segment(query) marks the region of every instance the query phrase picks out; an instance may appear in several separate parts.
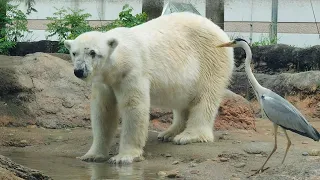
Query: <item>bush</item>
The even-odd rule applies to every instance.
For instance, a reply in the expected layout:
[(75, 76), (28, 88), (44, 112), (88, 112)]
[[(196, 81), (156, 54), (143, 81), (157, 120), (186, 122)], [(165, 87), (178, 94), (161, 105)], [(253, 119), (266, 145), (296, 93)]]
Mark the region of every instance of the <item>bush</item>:
[(8, 2), (6, 5), (6, 15), (1, 15), (0, 19), (4, 25), (4, 28), (1, 27), (0, 34), (0, 54), (9, 54), (9, 49), (13, 48), (19, 40), (23, 37), (25, 32), (29, 32), (27, 28), (27, 18), (25, 14), (20, 10), (17, 7), (19, 6), (10, 5)]
[(63, 42), (66, 39), (73, 39), (75, 38), (82, 33), (88, 31), (92, 30), (87, 20), (86, 19), (92, 16), (88, 13), (83, 13), (84, 10), (73, 10), (69, 8), (68, 9), (68, 10), (64, 8), (60, 9), (55, 8), (59, 11), (54, 13), (54, 17), (47, 17), (47, 19), (52, 21), (53, 22), (47, 24), (47, 30), (50, 34), (46, 37), (51, 37), (57, 35), (60, 43), (60, 48), (58, 52), (67, 52), (67, 49), (64, 47)]
[(133, 9), (126, 4), (127, 5), (124, 5), (122, 10), (119, 14), (119, 17), (111, 23), (108, 24), (104, 26), (101, 26), (94, 29), (102, 31), (107, 31), (114, 28), (119, 27), (132, 27), (143, 23), (147, 21), (148, 17), (146, 13), (143, 12), (134, 16), (132, 15), (132, 11)]
[(279, 39), (280, 38), (274, 39), (270, 38), (267, 36), (262, 36), (264, 35), (260, 36), (260, 40), (256, 42), (252, 43), (252, 46), (261, 46), (272, 45), (276, 44)]
[(55, 17), (47, 17), (47, 19), (53, 21), (47, 25), (47, 31), (51, 33), (46, 37), (51, 37), (57, 35), (60, 43), (60, 47), (58, 52), (63, 53), (68, 53), (68, 50), (63, 46), (63, 41), (67, 39), (74, 39), (82, 33), (95, 30), (100, 31), (107, 31), (114, 28), (119, 27), (132, 27), (143, 23), (147, 21), (147, 14), (145, 13), (138, 14), (134, 16), (132, 14), (132, 9), (128, 4), (124, 5), (122, 10), (119, 14), (119, 17), (111, 23), (104, 25), (96, 27), (91, 27), (88, 22), (87, 18), (92, 16), (88, 13), (83, 13), (84, 11), (83, 9), (77, 11), (70, 9), (67, 10), (63, 8), (58, 10), (55, 14), (54, 12)]

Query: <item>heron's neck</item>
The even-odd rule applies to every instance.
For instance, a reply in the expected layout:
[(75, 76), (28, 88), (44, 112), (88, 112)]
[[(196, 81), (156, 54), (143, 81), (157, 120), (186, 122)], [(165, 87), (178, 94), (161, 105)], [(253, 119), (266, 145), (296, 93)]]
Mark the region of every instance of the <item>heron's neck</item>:
[(262, 87), (255, 78), (252, 72), (250, 64), (251, 64), (252, 54), (250, 47), (248, 45), (243, 48), (245, 51), (246, 55), (245, 64), (245, 68), (246, 74), (250, 83), (253, 87), (255, 90), (255, 91), (262, 88)]

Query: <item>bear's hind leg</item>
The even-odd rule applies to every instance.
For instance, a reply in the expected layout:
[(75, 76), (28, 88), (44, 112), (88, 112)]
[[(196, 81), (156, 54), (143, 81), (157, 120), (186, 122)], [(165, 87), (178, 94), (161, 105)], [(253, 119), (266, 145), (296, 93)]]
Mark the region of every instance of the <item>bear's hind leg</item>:
[(116, 99), (114, 93), (112, 89), (106, 85), (102, 84), (93, 84), (92, 87), (91, 102), (90, 106), (91, 112), (90, 111), (92, 129), (93, 137), (93, 142), (90, 149), (84, 156), (80, 157), (81, 160), (89, 162), (99, 162), (108, 160), (109, 148), (112, 139), (116, 131), (119, 118), (119, 114), (117, 106)]
[(196, 104), (192, 107), (190, 109), (186, 127), (184, 131), (176, 136), (172, 141), (176, 144), (187, 144), (195, 142), (214, 142), (213, 127), (214, 122), (219, 106), (219, 102), (218, 100), (214, 101), (212, 97), (206, 98), (204, 97)]
[(175, 136), (180, 133), (185, 129), (186, 123), (188, 116), (188, 111), (187, 109), (185, 110), (173, 110), (173, 124), (166, 130), (160, 133), (159, 132), (158, 138), (159, 140), (164, 141), (172, 141)]

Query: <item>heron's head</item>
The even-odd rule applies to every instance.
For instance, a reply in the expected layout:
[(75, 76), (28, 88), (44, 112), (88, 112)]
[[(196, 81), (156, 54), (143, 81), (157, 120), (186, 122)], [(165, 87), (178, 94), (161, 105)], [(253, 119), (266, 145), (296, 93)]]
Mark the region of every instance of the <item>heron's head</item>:
[(233, 48), (238, 47), (243, 47), (244, 45), (248, 45), (248, 42), (245, 40), (241, 38), (237, 38), (232, 41), (227, 43), (226, 43), (218, 45), (217, 47), (235, 47)]

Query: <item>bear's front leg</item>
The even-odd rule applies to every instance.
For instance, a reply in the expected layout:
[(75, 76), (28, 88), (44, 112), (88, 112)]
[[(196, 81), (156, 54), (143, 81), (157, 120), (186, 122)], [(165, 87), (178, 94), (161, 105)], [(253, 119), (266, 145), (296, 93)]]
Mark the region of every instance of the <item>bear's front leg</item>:
[(80, 157), (81, 160), (89, 162), (99, 162), (108, 160), (109, 148), (112, 139), (116, 131), (119, 118), (119, 114), (116, 101), (116, 98), (112, 88), (104, 84), (94, 83), (92, 86), (92, 90), (90, 107), (91, 111), (90, 113), (93, 137), (93, 142), (90, 149), (84, 156)]
[(150, 104), (149, 85), (147, 80), (138, 79), (140, 80), (132, 80), (127, 84), (119, 86), (115, 92), (119, 106), (118, 106), (121, 114), (122, 122), (120, 142), (119, 152), (117, 156), (112, 157), (109, 161), (110, 163), (121, 164), (128, 164), (134, 161), (139, 161), (143, 160), (143, 149), (145, 145), (148, 134), (149, 112)]

